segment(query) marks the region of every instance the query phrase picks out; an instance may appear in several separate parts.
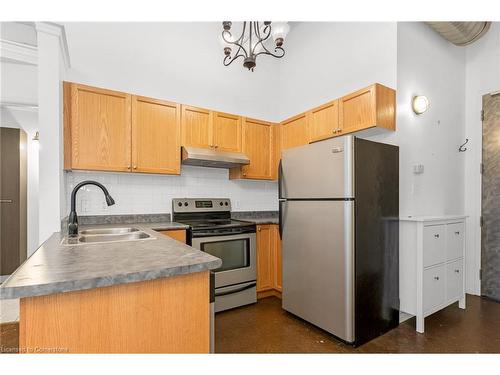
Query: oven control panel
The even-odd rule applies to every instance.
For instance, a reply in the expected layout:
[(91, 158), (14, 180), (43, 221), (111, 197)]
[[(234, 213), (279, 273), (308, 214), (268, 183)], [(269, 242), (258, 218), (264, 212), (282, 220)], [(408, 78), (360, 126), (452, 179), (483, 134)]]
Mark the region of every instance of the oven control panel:
[(206, 212), (231, 212), (231, 206), (230, 199), (224, 198), (213, 199), (211, 198), (173, 198), (172, 201), (172, 213), (183, 213)]

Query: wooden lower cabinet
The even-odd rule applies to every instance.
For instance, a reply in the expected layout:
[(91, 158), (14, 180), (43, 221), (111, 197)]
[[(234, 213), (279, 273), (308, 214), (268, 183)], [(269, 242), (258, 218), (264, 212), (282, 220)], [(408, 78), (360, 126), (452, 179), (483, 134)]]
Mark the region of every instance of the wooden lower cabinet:
[(257, 225), (257, 292), (259, 297), (262, 297), (270, 295), (279, 295), (282, 290), (281, 253), (281, 241), (279, 237), (278, 226), (274, 224)]
[(210, 338), (209, 271), (189, 274), (78, 291), (26, 298), (20, 299), (19, 353), (209, 353)]
[(186, 243), (186, 230), (182, 229), (180, 230), (167, 230), (157, 231), (160, 233), (164, 235), (168, 236), (177, 240), (183, 243)]

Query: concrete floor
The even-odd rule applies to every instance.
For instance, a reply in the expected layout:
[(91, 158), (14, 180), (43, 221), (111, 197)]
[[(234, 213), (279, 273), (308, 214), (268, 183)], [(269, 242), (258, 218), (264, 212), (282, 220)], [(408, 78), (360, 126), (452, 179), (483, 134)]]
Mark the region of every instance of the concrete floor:
[[(281, 309), (281, 300), (271, 296), (261, 300), (256, 304), (216, 314), (216, 353), (223, 353), (500, 353), (500, 303), (474, 296), (467, 296), (467, 310), (462, 310), (455, 304), (426, 318), (426, 334), (418, 334), (415, 330), (415, 319), (413, 318), (401, 324), (395, 329), (376, 339), (357, 348), (353, 348), (338, 341), (327, 333), (302, 320), (297, 318)], [(0, 324), (0, 352), (16, 352), (18, 343), (18, 323)]]
[(216, 353), (223, 353), (500, 353), (500, 303), (483, 298), (467, 295), (467, 310), (458, 309), (458, 302), (426, 318), (424, 335), (415, 332), (415, 317), (401, 324), (395, 329), (357, 348), (343, 344), (327, 333), (281, 309), (281, 300), (275, 297), (263, 298), (256, 304), (216, 314)]

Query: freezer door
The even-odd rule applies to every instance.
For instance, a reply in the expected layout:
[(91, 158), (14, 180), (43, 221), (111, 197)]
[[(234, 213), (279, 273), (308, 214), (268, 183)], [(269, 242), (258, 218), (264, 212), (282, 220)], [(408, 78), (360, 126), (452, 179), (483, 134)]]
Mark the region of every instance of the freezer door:
[(284, 309), (323, 329), (348, 342), (354, 342), (354, 268), (353, 219), (354, 201), (287, 201), (282, 204), (282, 221), (283, 227), (282, 242), (283, 282), (282, 305)]
[(283, 151), (280, 169), (279, 188), (280, 198), (292, 199), (311, 198), (354, 198), (353, 152), (354, 154), (353, 136), (344, 136), (318, 142), (312, 144)]

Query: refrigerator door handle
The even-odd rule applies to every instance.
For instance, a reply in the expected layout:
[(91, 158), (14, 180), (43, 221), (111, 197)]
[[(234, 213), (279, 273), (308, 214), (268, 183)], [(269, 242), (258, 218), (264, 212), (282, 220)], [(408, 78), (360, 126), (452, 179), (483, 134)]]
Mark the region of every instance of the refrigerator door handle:
[(282, 161), (280, 158), (278, 169), (278, 198), (281, 199), (283, 198), (282, 193)]
[(281, 200), (279, 202), (279, 213), (278, 211), (279, 219), (279, 224), (278, 226), (280, 238), (282, 238), (283, 228), (283, 210), (282, 205), (286, 202)]

